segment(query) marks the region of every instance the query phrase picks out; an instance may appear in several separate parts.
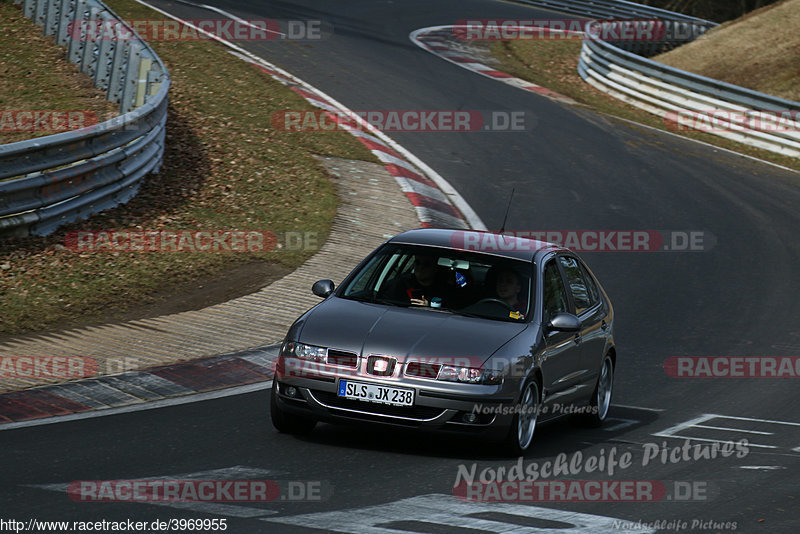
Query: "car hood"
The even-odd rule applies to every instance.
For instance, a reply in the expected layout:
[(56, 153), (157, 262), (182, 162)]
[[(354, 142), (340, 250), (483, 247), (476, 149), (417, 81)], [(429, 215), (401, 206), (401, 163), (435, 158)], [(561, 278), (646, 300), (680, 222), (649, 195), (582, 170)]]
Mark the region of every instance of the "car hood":
[(361, 355), (380, 354), (398, 357), (401, 361), (409, 356), (423, 358), (427, 361), (458, 362), (457, 358), (468, 358), (468, 365), (477, 365), (483, 362), (504, 344), (527, 328), (526, 324), (467, 317), (427, 309), (396, 307), (332, 297), (316, 306), (306, 317), (298, 341), (307, 344), (350, 351)]

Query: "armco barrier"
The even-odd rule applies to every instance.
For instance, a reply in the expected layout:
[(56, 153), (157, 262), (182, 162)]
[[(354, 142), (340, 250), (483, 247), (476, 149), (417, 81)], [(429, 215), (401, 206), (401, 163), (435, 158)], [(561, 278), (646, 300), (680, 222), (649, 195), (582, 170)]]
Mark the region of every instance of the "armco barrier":
[[(800, 104), (676, 69), (640, 56), (599, 40), (585, 40), (582, 49), (578, 69), (583, 79), (597, 88), (634, 106), (665, 118), (677, 128), (684, 122), (687, 130), (694, 125), (715, 135), (788, 156), (800, 157), (800, 122), (793, 119), (799, 115), (790, 112), (800, 110)], [(766, 111), (785, 116), (778, 125)]]
[[(59, 226), (126, 202), (135, 195), (144, 176), (160, 169), (164, 148), (164, 136), (170, 81), (169, 75), (162, 62), (150, 47), (114, 13), (98, 0), (14, 0), (22, 5), (23, 13), (42, 26), (46, 35), (54, 35), (58, 44), (66, 46), (68, 59), (94, 80), (95, 86), (105, 91), (108, 101), (119, 103), (120, 117), (77, 130), (0, 146), (0, 237), (49, 234)], [(130, 38), (112, 39), (100, 32), (86, 31), (98, 21), (108, 21), (116, 36), (127, 34)]]
[(518, 2), (561, 12), (601, 19), (657, 19), (665, 22), (666, 28), (665, 39), (656, 42), (634, 41), (604, 41), (593, 38), (584, 40), (578, 68), (581, 77), (596, 88), (639, 108), (663, 117), (677, 128), (699, 126), (703, 131), (787, 156), (800, 157), (800, 124), (797, 120), (800, 103), (790, 101), (676, 69), (647, 58), (694, 39), (717, 25), (711, 22), (622, 0), (514, 0)]

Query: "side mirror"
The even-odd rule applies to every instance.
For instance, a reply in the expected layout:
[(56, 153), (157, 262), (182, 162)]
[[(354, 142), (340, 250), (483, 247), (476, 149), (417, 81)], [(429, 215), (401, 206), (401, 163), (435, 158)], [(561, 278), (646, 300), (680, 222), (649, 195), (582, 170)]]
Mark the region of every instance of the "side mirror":
[(335, 287), (333, 281), (327, 279), (323, 279), (318, 281), (313, 284), (312, 288), (312, 292), (319, 297), (326, 298), (333, 293)]
[(580, 330), (582, 323), (578, 317), (570, 313), (562, 313), (557, 314), (551, 319), (547, 325), (548, 331), (576, 332)]

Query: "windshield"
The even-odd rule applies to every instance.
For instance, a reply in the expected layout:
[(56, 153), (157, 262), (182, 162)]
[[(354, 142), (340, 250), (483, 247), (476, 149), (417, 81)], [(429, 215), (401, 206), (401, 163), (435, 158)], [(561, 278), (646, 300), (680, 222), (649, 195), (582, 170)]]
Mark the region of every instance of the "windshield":
[(383, 247), (362, 266), (338, 293), (340, 297), (390, 305), (422, 307), (496, 320), (523, 321), (529, 314), (529, 304), (532, 300), (530, 278), (531, 266), (528, 262), (479, 253), (413, 245), (389, 244)]

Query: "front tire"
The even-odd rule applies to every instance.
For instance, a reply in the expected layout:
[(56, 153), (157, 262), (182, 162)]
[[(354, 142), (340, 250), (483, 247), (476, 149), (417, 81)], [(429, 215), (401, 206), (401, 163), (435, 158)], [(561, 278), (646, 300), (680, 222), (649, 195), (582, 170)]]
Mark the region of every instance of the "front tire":
[(503, 445), (504, 452), (510, 456), (517, 457), (522, 455), (529, 449), (532, 442), (540, 408), (540, 396), (538, 383), (535, 379), (531, 379), (526, 384), (521, 395), (519, 403), (519, 411), (514, 416)]
[(310, 433), (316, 425), (315, 420), (289, 414), (282, 410), (278, 404), (277, 393), (278, 382), (274, 380), (271, 390), (270, 409), (271, 420), (273, 425), (279, 432), (296, 435), (301, 435)]

